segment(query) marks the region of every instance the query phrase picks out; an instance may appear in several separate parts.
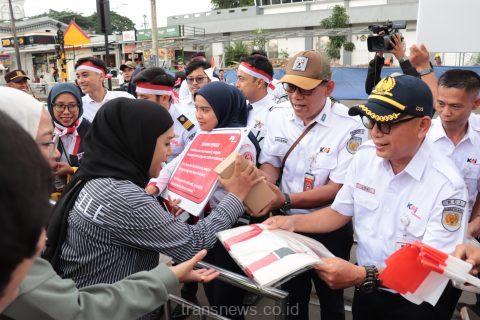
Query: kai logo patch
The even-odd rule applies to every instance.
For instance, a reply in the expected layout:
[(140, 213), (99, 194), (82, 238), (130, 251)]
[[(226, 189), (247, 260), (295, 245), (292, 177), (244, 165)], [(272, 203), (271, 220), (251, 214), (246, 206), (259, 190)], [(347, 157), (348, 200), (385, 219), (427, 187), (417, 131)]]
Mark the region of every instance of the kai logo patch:
[(294, 62), (292, 68), (293, 71), (300, 71), (304, 72), (306, 69), (308, 61), (308, 59), (309, 58), (300, 56), (301, 57), (297, 57)]
[(467, 161), (467, 163), (475, 164), (476, 166), (477, 162), (477, 159), (473, 158), (468, 158)]
[(326, 147), (320, 147), (319, 152), (320, 153), (329, 153), (331, 149), (332, 148)]

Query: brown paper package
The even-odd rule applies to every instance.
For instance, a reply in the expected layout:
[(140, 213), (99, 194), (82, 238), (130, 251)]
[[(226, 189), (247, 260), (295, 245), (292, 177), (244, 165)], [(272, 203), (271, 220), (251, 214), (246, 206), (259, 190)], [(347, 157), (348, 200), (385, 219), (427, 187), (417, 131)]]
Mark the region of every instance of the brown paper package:
[[(252, 188), (243, 203), (255, 214), (259, 212), (267, 206), (271, 202), (275, 200), (276, 196), (274, 192), (268, 187), (267, 183), (263, 181), (264, 182), (259, 183)], [(223, 161), (217, 166), (214, 170), (218, 175), (225, 179), (227, 179), (231, 177), (234, 171), (234, 167), (236, 159), (238, 152), (233, 152)], [(242, 161), (241, 166), (242, 170), (248, 165), (249, 161), (241, 156)]]

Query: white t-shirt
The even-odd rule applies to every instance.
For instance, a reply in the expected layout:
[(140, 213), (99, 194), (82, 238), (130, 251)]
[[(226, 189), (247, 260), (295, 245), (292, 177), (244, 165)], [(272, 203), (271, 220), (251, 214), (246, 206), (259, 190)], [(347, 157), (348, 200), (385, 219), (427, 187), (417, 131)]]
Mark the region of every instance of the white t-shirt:
[(103, 104), (109, 101), (119, 97), (127, 97), (125, 98), (135, 99), (134, 96), (124, 91), (109, 91), (107, 90), (104, 98), (101, 102), (97, 102), (92, 99), (88, 94), (82, 97), (83, 109), (83, 117), (92, 122), (97, 112)]

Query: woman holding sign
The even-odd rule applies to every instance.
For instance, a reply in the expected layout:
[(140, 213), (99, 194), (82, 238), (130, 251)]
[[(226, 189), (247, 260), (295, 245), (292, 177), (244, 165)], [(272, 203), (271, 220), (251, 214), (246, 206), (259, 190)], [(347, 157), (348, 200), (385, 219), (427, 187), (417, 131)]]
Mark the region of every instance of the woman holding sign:
[(161, 163), (165, 161), (170, 151), (169, 144), (173, 136), (173, 122), (167, 110), (150, 101), (118, 98), (108, 102), (98, 111), (89, 133), (84, 140), (85, 151), (81, 166), (68, 190), (55, 208), (52, 220), (58, 221), (58, 216), (69, 215), (64, 220), (68, 222), (65, 238), (50, 236), (53, 225), (49, 225), (49, 241), (47, 250), (53, 265), (62, 277), (72, 279), (79, 288), (98, 283), (113, 283), (138, 271), (150, 270), (159, 264), (159, 252), (173, 257), (177, 261), (186, 261), (202, 249), (213, 247), (216, 241), (216, 232), (229, 228), (245, 210), (242, 203), (251, 187), (261, 181), (255, 174), (253, 165), (242, 171), (238, 165), (234, 177), (220, 181), (229, 192), (208, 218), (193, 226), (182, 223), (166, 212), (155, 198), (145, 193), (144, 188), (149, 178), (157, 174)]
[[(225, 128), (246, 127), (248, 115), (246, 102), (244, 96), (237, 88), (222, 82), (212, 82), (199, 89), (194, 96), (197, 120), (200, 128), (203, 132), (210, 132), (215, 129)], [(242, 305), (244, 291), (233, 286), (215, 280), (212, 284), (205, 285), (206, 292), (210, 305), (218, 307), (223, 306), (233, 307)], [(183, 156), (189, 151), (188, 145), (182, 154), (163, 168), (158, 179), (152, 179), (146, 191), (156, 195), (166, 188), (173, 173), (182, 160)], [(220, 243), (217, 243), (206, 259), (217, 266), (239, 273), (243, 273), (228, 254)], [(259, 147), (254, 135), (250, 133), (240, 147), (239, 153), (254, 164), (257, 160)], [(204, 216), (208, 215), (210, 211), (218, 206), (221, 200), (226, 196), (227, 192), (224, 188), (218, 187), (211, 196), (204, 210)], [(182, 297), (195, 303), (196, 284), (190, 284), (183, 287), (182, 292)], [(242, 223), (248, 224), (249, 217), (241, 217)], [(235, 318), (235, 313), (222, 315)], [(222, 312), (223, 308), (217, 308), (218, 312)], [(178, 204), (178, 199), (173, 202)]]

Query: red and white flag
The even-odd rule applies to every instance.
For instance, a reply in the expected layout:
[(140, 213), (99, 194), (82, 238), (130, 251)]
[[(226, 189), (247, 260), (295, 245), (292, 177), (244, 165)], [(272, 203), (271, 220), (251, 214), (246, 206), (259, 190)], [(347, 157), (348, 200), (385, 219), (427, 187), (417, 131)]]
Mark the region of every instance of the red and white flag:
[(419, 304), (425, 301), (435, 306), (449, 281), (453, 280), (461, 284), (468, 283), (480, 287), (480, 280), (469, 274), (472, 265), (462, 260), (449, 255), (418, 241), (411, 244), (407, 244), (387, 258), (386, 263), (387, 267), (382, 272), (379, 277), (383, 286), (396, 291), (401, 294), (408, 300), (414, 303)]

